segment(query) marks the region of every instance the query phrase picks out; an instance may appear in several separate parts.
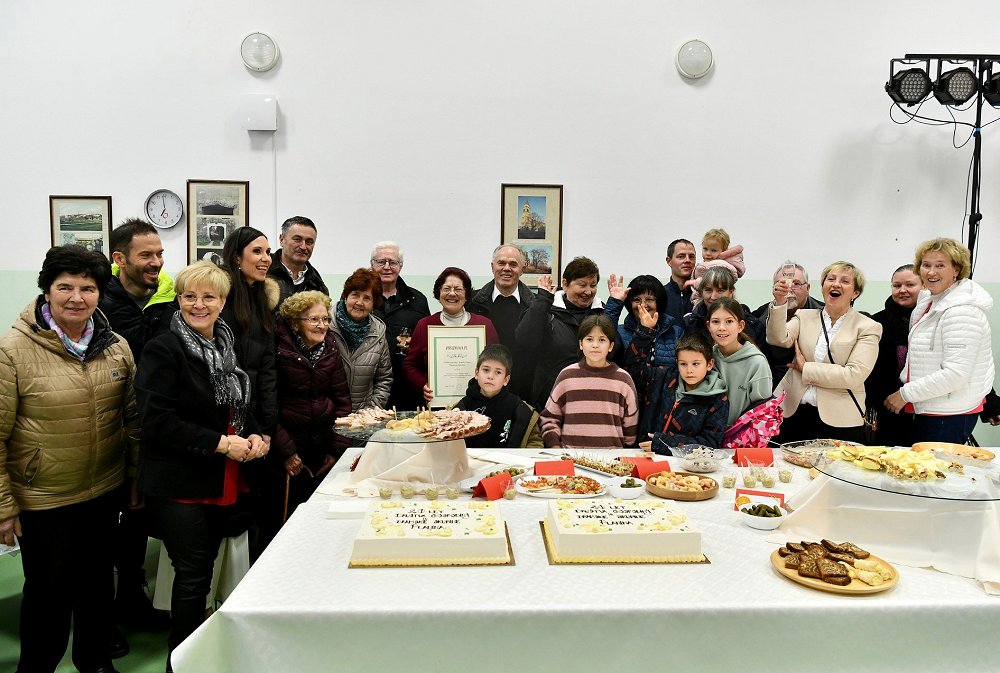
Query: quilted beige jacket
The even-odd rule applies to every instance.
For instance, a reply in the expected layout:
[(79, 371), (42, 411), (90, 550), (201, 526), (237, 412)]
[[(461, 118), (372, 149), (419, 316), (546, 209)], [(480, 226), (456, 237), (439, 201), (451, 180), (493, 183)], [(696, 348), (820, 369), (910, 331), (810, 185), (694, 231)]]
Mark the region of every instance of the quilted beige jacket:
[(135, 367), (128, 344), (112, 332), (102, 312), (95, 311), (95, 335), (84, 363), (70, 356), (54, 331), (36, 318), (37, 299), (25, 308), (11, 329), (0, 338), (0, 520), (8, 519), (23, 510), (44, 510), (87, 501), (113, 490), (124, 482), (127, 457), (132, 475), (138, 451), (139, 426), (133, 387)]

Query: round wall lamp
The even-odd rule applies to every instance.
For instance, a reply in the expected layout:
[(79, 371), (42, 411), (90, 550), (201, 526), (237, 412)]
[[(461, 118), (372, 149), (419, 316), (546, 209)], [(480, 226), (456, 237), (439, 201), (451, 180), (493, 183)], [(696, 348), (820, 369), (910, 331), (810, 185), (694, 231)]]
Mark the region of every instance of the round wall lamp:
[(256, 32), (246, 36), (241, 45), (241, 57), (246, 67), (256, 72), (264, 72), (270, 70), (277, 62), (279, 55), (279, 50), (277, 44), (267, 34)]
[(704, 42), (697, 39), (686, 41), (678, 50), (676, 56), (676, 68), (681, 76), (688, 79), (698, 79), (705, 76), (712, 68), (714, 61), (711, 48)]

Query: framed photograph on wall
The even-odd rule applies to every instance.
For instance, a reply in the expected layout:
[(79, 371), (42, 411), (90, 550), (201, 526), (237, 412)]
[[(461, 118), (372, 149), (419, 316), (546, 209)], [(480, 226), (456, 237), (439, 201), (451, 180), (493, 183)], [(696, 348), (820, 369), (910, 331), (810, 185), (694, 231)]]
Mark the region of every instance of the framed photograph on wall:
[(551, 275), (556, 285), (560, 283), (561, 263), (563, 185), (517, 184), (503, 183), (502, 187), (501, 210), (501, 243), (516, 244), (523, 249), (527, 257), (527, 266), (520, 280), (534, 288), (542, 275)]
[(110, 257), (109, 246), (112, 212), (112, 196), (91, 196), (49, 195), (52, 246), (79, 245)]
[(223, 244), (226, 238), (235, 228), (249, 225), (248, 215), (249, 181), (199, 180), (187, 180), (188, 249), (188, 264), (200, 259), (206, 259), (221, 264)]

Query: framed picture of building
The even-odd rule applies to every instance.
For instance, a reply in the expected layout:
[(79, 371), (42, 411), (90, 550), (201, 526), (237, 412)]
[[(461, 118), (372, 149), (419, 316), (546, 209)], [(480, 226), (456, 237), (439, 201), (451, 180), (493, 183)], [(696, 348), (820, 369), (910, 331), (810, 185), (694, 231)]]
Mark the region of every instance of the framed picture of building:
[(521, 184), (503, 184), (502, 186), (501, 207), (501, 244), (517, 244), (524, 251), (527, 258), (527, 265), (521, 280), (531, 287), (537, 286), (538, 280), (542, 275), (551, 275), (555, 284), (559, 286), (561, 269), (562, 216), (563, 185)]
[(249, 225), (248, 213), (249, 181), (201, 180), (187, 180), (188, 263), (203, 259), (221, 264), (223, 244), (226, 238), (235, 228)]
[(50, 207), (51, 238), (53, 246), (78, 245), (101, 253), (110, 258), (109, 243), (112, 213), (112, 196), (89, 196), (49, 195)]

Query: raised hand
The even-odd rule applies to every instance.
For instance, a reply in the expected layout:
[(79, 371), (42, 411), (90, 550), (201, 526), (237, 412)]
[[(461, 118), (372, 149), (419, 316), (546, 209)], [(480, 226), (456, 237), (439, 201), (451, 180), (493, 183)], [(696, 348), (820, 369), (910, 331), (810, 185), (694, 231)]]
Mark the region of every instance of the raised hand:
[(616, 276), (615, 274), (611, 274), (608, 280), (608, 288), (609, 296), (623, 302), (626, 300), (627, 290), (624, 286), (624, 276)]
[(538, 288), (550, 294), (555, 294), (554, 284), (551, 275), (543, 275), (539, 277), (538, 284)]

